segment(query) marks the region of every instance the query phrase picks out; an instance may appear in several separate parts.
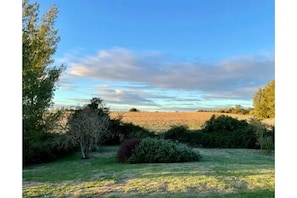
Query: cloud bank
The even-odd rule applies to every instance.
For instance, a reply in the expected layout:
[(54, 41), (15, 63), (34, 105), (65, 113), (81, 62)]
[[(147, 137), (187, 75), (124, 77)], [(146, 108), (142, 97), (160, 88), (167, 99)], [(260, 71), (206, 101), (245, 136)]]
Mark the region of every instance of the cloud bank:
[[(74, 81), (82, 80), (89, 80), (95, 82), (104, 82), (108, 87), (97, 86), (96, 89), (113, 104), (121, 104), (128, 103), (158, 107), (160, 105), (155, 101), (162, 100), (173, 99), (177, 101), (193, 101), (187, 104), (193, 104), (200, 100), (210, 100), (229, 99), (250, 100), (257, 89), (263, 87), (274, 78), (275, 70), (274, 55), (264, 56), (249, 56), (225, 59), (215, 63), (194, 61), (179, 60), (165, 55), (158, 52), (150, 52), (136, 53), (123, 48), (114, 48), (107, 50), (102, 50), (92, 56), (86, 56), (71, 62), (65, 63), (69, 66), (65, 79), (64, 77), (65, 88), (69, 88)], [(195, 99), (188, 94), (188, 97), (178, 97), (178, 93), (187, 93), (189, 92), (196, 93)], [(117, 83), (118, 88), (112, 87)]]

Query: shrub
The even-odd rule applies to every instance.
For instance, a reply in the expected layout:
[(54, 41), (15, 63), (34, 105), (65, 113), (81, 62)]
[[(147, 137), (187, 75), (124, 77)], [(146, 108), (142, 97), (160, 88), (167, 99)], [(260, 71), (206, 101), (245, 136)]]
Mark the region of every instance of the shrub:
[(121, 128), (122, 139), (136, 138), (134, 137), (138, 138), (155, 137), (156, 137), (156, 134), (153, 132), (151, 132), (144, 128), (137, 125), (135, 125), (132, 123), (122, 123)]
[(214, 115), (209, 119), (211, 120), (206, 121), (204, 128), (202, 130), (202, 134), (201, 141), (204, 147), (209, 147), (213, 148), (217, 147), (222, 148), (256, 148), (256, 144), (257, 140), (256, 137), (255, 128), (251, 126), (244, 120), (240, 120), (233, 118), (229, 116), (221, 115), (217, 117)]
[(141, 139), (139, 138), (131, 138), (133, 139), (129, 139), (123, 142), (120, 146), (118, 151), (117, 156), (118, 161), (122, 163), (126, 161), (132, 154), (137, 144), (138, 145), (141, 141)]
[(251, 119), (250, 122), (251, 126), (255, 127), (254, 128), (257, 140), (257, 144), (260, 148), (265, 154), (272, 154), (274, 150), (275, 140), (275, 130), (274, 126), (270, 126), (259, 121), (261, 120), (257, 119)]
[(28, 134), (24, 137), (23, 154), (23, 166), (25, 166), (33, 164), (49, 162), (65, 156), (77, 150), (77, 147), (74, 146), (69, 144), (64, 144), (66, 140), (66, 135), (64, 134), (48, 133), (36, 133), (32, 134)]
[(134, 150), (132, 155), (127, 160), (128, 163), (160, 163), (183, 162), (198, 161), (201, 159), (201, 155), (197, 152), (194, 151), (189, 147), (183, 144), (178, 144), (173, 142), (169, 140), (149, 138), (145, 138), (136, 146)]
[(189, 135), (187, 126), (181, 125), (179, 126), (173, 126), (167, 131), (162, 134), (162, 137), (165, 139), (169, 139), (173, 141), (180, 142), (184, 143), (189, 142)]

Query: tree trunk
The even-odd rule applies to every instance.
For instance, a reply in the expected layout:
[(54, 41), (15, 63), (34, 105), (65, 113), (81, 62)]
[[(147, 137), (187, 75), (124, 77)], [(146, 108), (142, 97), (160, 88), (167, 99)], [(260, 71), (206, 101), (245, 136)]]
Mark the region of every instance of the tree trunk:
[(80, 142), (80, 146), (81, 150), (82, 159), (88, 159), (88, 157), (86, 153), (85, 154), (85, 149), (82, 143), (83, 142)]

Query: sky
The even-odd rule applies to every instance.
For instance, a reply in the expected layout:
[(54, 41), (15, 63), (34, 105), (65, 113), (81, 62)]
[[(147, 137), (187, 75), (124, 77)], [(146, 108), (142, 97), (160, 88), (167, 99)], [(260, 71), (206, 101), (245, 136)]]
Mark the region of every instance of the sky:
[(48, 10), (51, 5), (55, 4), (59, 11), (55, 26), (61, 39), (53, 57), (57, 66), (64, 64), (67, 68), (60, 78), (54, 99), (55, 107), (73, 107), (85, 105), (94, 97), (100, 97), (111, 111), (126, 111), (133, 107), (143, 111), (195, 111), (201, 109), (214, 109), (232, 107), (239, 105), (245, 108), (253, 107), (253, 96), (259, 88), (264, 88), (271, 80), (275, 79), (275, 5), (273, 0), (178, 0), (137, 0), (99, 0), (87, 1), (75, 0), (69, 1), (47, 0), (39, 0), (41, 14)]

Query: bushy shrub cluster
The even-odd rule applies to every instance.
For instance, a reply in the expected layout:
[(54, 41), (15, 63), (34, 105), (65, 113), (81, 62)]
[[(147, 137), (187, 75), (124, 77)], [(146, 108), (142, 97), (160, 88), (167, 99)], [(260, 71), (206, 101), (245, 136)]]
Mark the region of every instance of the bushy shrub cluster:
[(198, 161), (201, 159), (201, 155), (197, 152), (193, 151), (190, 147), (186, 146), (185, 144), (175, 143), (169, 140), (160, 139), (152, 138), (143, 138), (140, 143), (136, 145), (131, 156), (126, 158), (126, 162), (131, 163), (162, 163), (183, 162)]
[(217, 116), (213, 115), (210, 120), (206, 121), (204, 128), (201, 130), (202, 134), (201, 140), (204, 147), (233, 148), (256, 148), (256, 141), (257, 141), (255, 133), (254, 127), (250, 126), (246, 120), (238, 120), (238, 119), (223, 115)]
[(173, 126), (168, 130), (160, 135), (160, 138), (164, 139), (168, 139), (174, 141), (172, 142), (177, 142), (186, 144), (193, 147), (202, 147), (202, 133), (200, 130), (192, 131), (188, 130), (188, 127), (184, 125), (176, 125), (174, 126)]
[(65, 156), (73, 152), (77, 151), (77, 147), (74, 146), (69, 144), (64, 144), (66, 140), (66, 138), (65, 134), (43, 133), (35, 133), (31, 135), (27, 134), (24, 138), (23, 151), (23, 166), (31, 165), (32, 164), (49, 162), (54, 160)]
[(174, 127), (173, 125), (170, 129), (163, 133), (161, 137), (163, 137), (165, 139), (169, 139), (176, 142), (186, 143), (189, 142), (189, 136), (188, 127), (184, 125), (179, 125), (181, 126), (176, 125)]
[(188, 130), (186, 126), (174, 126), (163, 134), (160, 136), (165, 139), (169, 139), (177, 142), (181, 142), (191, 146), (197, 147), (214, 148), (259, 148), (258, 138), (257, 134), (257, 130), (260, 128), (250, 124), (245, 120), (238, 120), (238, 119), (223, 115), (217, 116), (213, 115), (209, 120), (205, 122), (204, 128), (200, 130), (192, 131)]
[(275, 128), (276, 127), (267, 125), (268, 124), (261, 123), (259, 119), (252, 119), (251, 118), (250, 123), (254, 128), (257, 139), (257, 141), (256, 143), (265, 154), (272, 154), (274, 150), (275, 144)]

